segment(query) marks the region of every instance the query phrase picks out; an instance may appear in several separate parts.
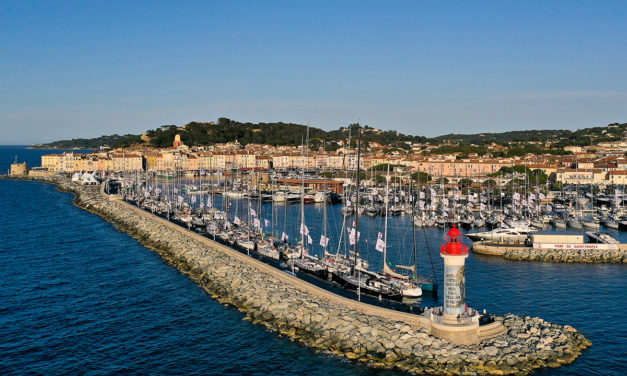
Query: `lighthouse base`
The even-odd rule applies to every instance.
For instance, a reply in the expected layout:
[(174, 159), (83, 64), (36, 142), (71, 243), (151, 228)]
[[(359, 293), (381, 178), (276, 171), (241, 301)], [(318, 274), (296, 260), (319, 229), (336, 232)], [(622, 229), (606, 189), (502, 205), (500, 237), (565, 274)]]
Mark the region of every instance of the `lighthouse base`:
[(481, 342), (478, 332), (479, 326), (478, 324), (471, 326), (464, 325), (460, 326), (436, 323), (437, 322), (431, 322), (431, 327), (430, 334), (436, 337), (444, 339), (454, 344), (461, 345), (466, 345), (477, 344)]
[(457, 345), (468, 345), (480, 343), (484, 338), (480, 330), (479, 323), (480, 314), (476, 311), (471, 309), (465, 312), (465, 314), (459, 317), (451, 315), (442, 314), (442, 307), (436, 307), (431, 309), (426, 310), (424, 314), (428, 319), (430, 326), (430, 334), (436, 337), (440, 338)]

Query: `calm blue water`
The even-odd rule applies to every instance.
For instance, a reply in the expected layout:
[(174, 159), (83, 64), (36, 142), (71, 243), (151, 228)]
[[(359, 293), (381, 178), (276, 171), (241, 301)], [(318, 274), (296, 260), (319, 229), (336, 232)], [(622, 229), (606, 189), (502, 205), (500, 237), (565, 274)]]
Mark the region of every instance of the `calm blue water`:
[[(46, 184), (0, 180), (0, 225), (1, 231), (0, 248), (0, 374), (122, 373), (167, 374), (223, 374), (394, 375), (395, 371), (378, 371), (340, 359), (319, 354), (243, 320), (243, 315), (234, 309), (218, 304), (186, 277), (162, 262), (156, 254), (94, 215), (73, 206), (70, 196)], [(627, 268), (623, 265), (598, 265), (516, 262), (471, 254), (467, 262), (467, 292), (469, 305), (492, 312), (539, 316), (551, 321), (576, 327), (592, 340), (593, 345), (571, 366), (541, 371), (542, 375), (582, 374), (623, 375), (627, 349), (627, 323), (625, 319)], [(406, 217), (390, 218), (389, 245), (392, 262), (408, 262), (411, 235)], [(441, 261), (435, 250), (443, 240), (444, 234), (436, 229), (418, 233), (421, 238), (421, 261), (428, 264), (424, 236), (432, 249), (437, 275), (441, 275)], [(0, 167), (8, 166), (16, 153), (30, 164), (39, 165), (39, 156), (48, 152), (5, 147), (0, 149)], [(380, 218), (364, 218), (361, 236), (374, 238), (382, 223)], [(310, 204), (306, 213), (312, 232), (320, 231), (320, 208)], [(364, 242), (364, 251), (375, 266), (380, 264), (380, 255)], [(342, 220), (337, 206), (329, 210), (329, 227)], [(293, 224), (298, 212), (297, 206), (288, 206), (288, 223)], [(425, 296), (420, 304), (431, 306), (437, 301)], [(625, 233), (614, 233), (626, 242)], [(328, 233), (333, 236), (339, 225)]]

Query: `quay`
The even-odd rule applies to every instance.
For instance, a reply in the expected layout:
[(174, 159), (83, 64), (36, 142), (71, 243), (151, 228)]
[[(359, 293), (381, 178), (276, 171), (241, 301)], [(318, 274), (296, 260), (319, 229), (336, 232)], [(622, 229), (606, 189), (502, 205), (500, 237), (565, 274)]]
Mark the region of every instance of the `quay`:
[(168, 263), (187, 275), (221, 303), (230, 305), (245, 313), (251, 321), (313, 348), (381, 368), (396, 368), (412, 372), (445, 375), (472, 374), (527, 374), (538, 368), (556, 367), (573, 362), (592, 343), (573, 327), (554, 324), (541, 319), (511, 314), (493, 318), (492, 323), (485, 325), (476, 323), (448, 322), (431, 309), (421, 316), (366, 304), (345, 298), (311, 284), (123, 201), (118, 198), (104, 194), (103, 187), (76, 184), (63, 177), (1, 177), (36, 181), (56, 184), (60, 190), (73, 193), (76, 205), (100, 216), (156, 252)]
[(579, 245), (556, 245), (545, 247), (534, 247), (521, 244), (504, 244), (486, 241), (477, 241), (472, 244), (473, 252), (486, 255), (495, 256), (500, 256), (506, 259), (518, 261), (568, 262), (587, 263), (627, 263), (627, 244), (615, 244), (610, 245), (602, 244), (592, 244), (586, 243)]

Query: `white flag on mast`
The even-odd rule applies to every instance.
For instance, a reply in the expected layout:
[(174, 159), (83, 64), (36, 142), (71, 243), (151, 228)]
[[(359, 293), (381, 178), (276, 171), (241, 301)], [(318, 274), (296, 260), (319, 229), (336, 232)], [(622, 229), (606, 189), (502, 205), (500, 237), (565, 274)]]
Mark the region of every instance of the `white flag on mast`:
[(300, 230), (300, 234), (304, 235), (308, 235), (309, 233), (309, 231), (307, 227), (304, 223), (301, 223)]
[(378, 238), (376, 244), (375, 249), (380, 252), (383, 252), (385, 248), (385, 243), (382, 238)]
[(351, 228), (349, 235), (350, 244), (353, 245), (357, 242), (355, 241), (359, 241), (360, 236), (360, 232), (356, 231), (355, 228)]
[(383, 235), (380, 231), (378, 234), (378, 238), (375, 247), (375, 249), (380, 252), (383, 252), (385, 248), (385, 243), (383, 239), (382, 240)]
[(329, 242), (329, 238), (324, 236), (325, 235), (321, 235), (320, 242), (319, 244), (323, 247), (327, 247), (327, 246)]

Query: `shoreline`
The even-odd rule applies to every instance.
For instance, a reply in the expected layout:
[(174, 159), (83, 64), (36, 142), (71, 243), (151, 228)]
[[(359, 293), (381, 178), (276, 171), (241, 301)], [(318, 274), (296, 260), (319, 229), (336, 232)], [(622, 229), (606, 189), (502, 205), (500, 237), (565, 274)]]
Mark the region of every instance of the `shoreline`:
[(424, 319), (419, 316), (368, 305), (344, 298), (299, 279), (209, 239), (121, 201), (104, 196), (99, 187), (79, 186), (64, 178), (48, 178), (8, 177), (14, 180), (27, 180), (55, 184), (58, 190), (75, 194), (72, 203), (115, 224), (116, 228), (135, 238), (143, 245), (157, 252), (166, 262), (191, 278), (214, 298), (245, 313), (250, 320), (313, 348), (381, 368), (395, 368), (412, 372), (448, 375), (453, 374), (526, 374), (538, 368), (553, 367), (571, 363), (592, 343), (572, 327), (549, 323), (539, 318), (524, 317), (508, 314), (497, 319), (507, 329), (507, 333), (488, 338), (476, 345), (455, 345), (429, 334)]

